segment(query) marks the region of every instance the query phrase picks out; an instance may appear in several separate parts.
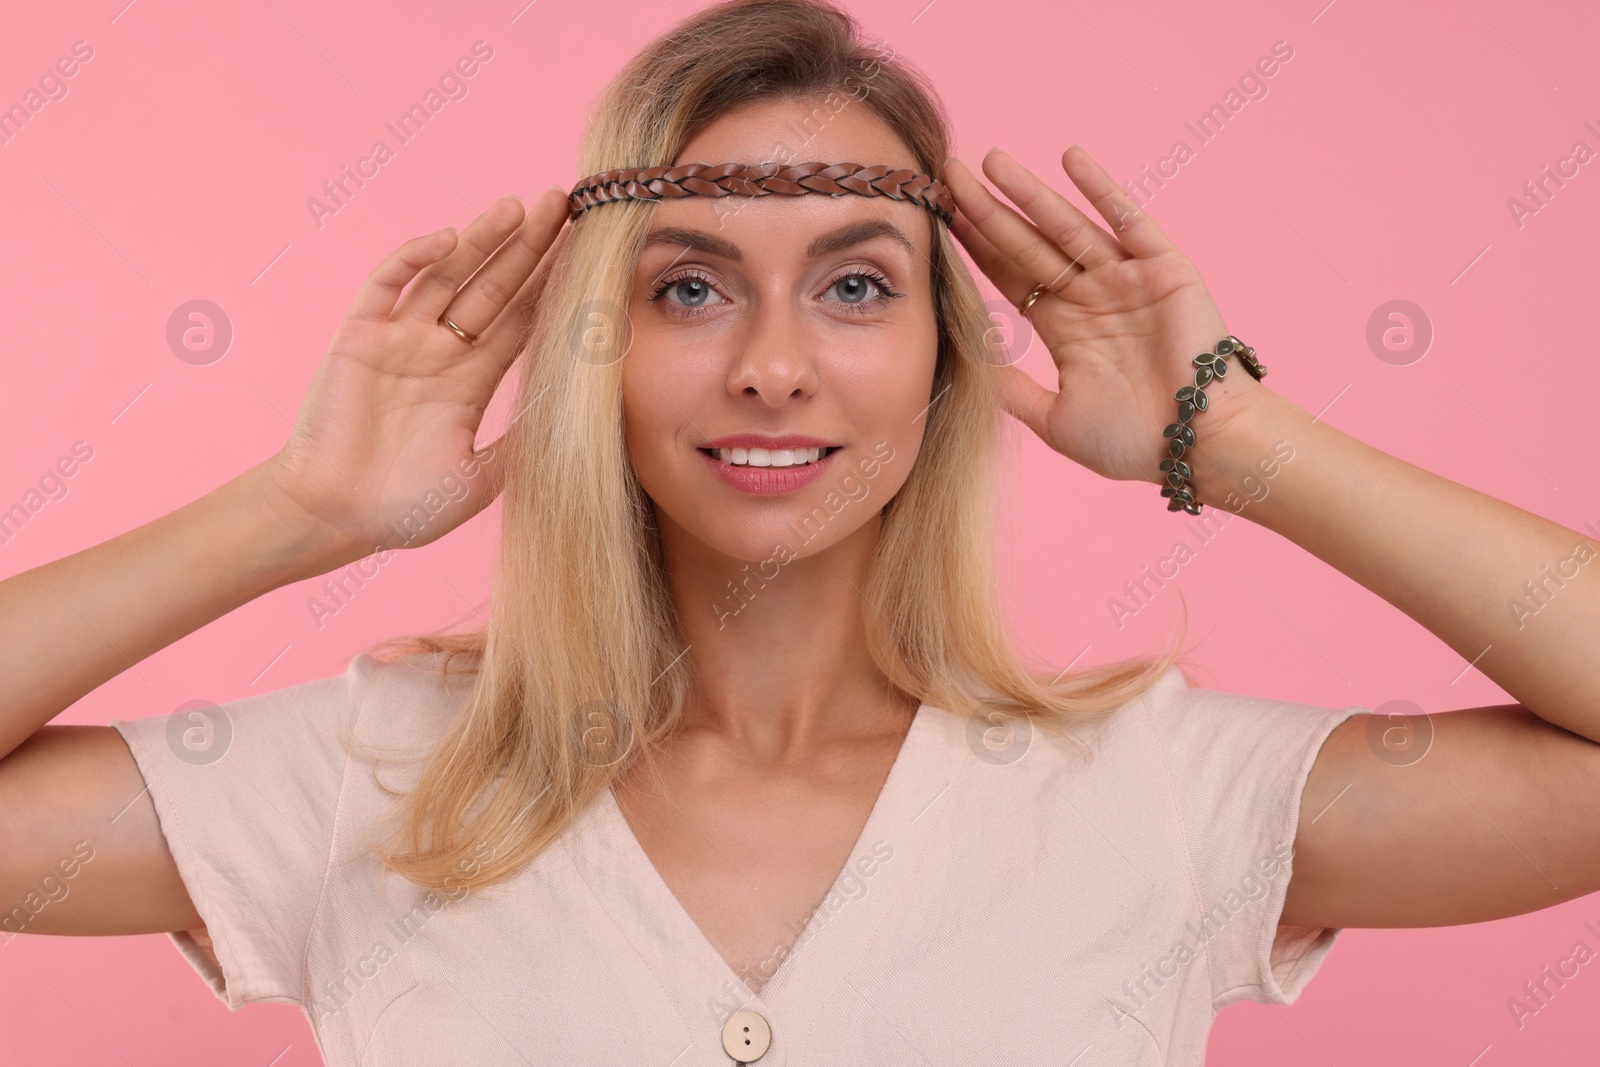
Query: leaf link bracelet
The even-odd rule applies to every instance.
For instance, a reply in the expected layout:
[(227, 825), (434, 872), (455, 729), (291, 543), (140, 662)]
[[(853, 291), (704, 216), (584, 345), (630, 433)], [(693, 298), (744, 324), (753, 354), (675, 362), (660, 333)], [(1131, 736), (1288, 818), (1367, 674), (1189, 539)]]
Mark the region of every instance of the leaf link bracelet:
[(1178, 403), (1178, 421), (1164, 427), (1163, 436), (1169, 439), (1169, 457), (1161, 461), (1160, 470), (1166, 473), (1166, 484), (1161, 490), (1161, 496), (1169, 498), (1167, 511), (1183, 510), (1193, 515), (1199, 515), (1203, 506), (1196, 501), (1191, 466), (1181, 458), (1195, 443), (1195, 434), (1190, 422), (1195, 413), (1207, 410), (1208, 399), (1203, 387), (1226, 376), (1228, 366), (1225, 360), (1228, 355), (1237, 355), (1243, 367), (1259, 382), (1268, 370), (1255, 357), (1255, 350), (1231, 334), (1216, 343), (1214, 350), (1194, 356), (1191, 363), (1196, 367), (1194, 384), (1179, 388), (1173, 396)]

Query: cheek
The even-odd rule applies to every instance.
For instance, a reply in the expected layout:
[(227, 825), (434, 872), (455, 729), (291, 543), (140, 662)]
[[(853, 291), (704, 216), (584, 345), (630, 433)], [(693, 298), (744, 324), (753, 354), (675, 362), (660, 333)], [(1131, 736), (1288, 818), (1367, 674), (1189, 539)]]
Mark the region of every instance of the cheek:
[(622, 383), (622, 402), (625, 444), (637, 472), (643, 477), (651, 470), (662, 439), (664, 410), (670, 412), (670, 406), (665, 403), (660, 393), (655, 390), (645, 374), (630, 375), (625, 368)]
[(890, 346), (861, 354), (860, 360), (836, 368), (836, 383), (840, 396), (848, 398), (857, 415), (857, 426), (874, 428), (876, 434), (896, 444), (920, 438), (923, 425), (922, 415), (929, 404), (936, 360), (937, 334), (930, 329), (925, 337), (921, 330), (910, 336), (897, 336)]
[(705, 385), (681, 353), (660, 350), (636, 341), (624, 357), (620, 385), (625, 444), (636, 473), (647, 490), (665, 483), (672, 465), (681, 461), (680, 453), (689, 454), (689, 435), (694, 431), (685, 418), (704, 407)]
[(662, 398), (662, 390), (670, 393), (673, 387), (665, 372), (675, 363), (670, 353), (664, 351), (647, 330), (639, 328), (636, 317), (620, 370), (620, 385), (624, 416), (629, 423), (648, 423), (659, 419), (659, 409), (668, 406)]

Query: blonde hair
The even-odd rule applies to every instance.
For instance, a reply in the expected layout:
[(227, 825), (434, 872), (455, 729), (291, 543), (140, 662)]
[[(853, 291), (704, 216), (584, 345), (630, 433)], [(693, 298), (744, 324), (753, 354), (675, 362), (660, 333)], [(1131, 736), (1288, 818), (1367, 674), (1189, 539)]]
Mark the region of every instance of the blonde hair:
[[(488, 625), (473, 632), (395, 637), (369, 648), (381, 661), (424, 654), (410, 665), (448, 675), (455, 660), (473, 677), (466, 699), (425, 759), (414, 787), (391, 809), (388, 837), (375, 847), (385, 866), (420, 886), (480, 888), (512, 876), (558, 837), (603, 788), (674, 734), (696, 675), (666, 583), (651, 504), (633, 473), (625, 448), (620, 382), (633, 270), (655, 206), (626, 200), (581, 214), (563, 241), (527, 329), (513, 423), (505, 436), (501, 533)], [(929, 215), (936, 241), (931, 265), (939, 348), (921, 450), (901, 490), (882, 507), (881, 534), (865, 587), (862, 619), (873, 660), (890, 688), (961, 716), (1020, 715), (1052, 731), (1097, 719), (1143, 693), (1181, 656), (1182, 634), (1165, 653), (1067, 673), (1025, 665), (1012, 645), (998, 598), (994, 550), (1004, 413), (983, 335), (993, 324), (947, 230)], [(918, 72), (864, 41), (852, 16), (822, 0), (731, 0), (689, 17), (635, 56), (605, 90), (581, 142), (579, 174), (673, 162), (687, 141), (719, 116), (758, 99), (821, 99), (866, 107), (902, 138), (924, 173), (938, 178), (949, 154), (946, 113)]]

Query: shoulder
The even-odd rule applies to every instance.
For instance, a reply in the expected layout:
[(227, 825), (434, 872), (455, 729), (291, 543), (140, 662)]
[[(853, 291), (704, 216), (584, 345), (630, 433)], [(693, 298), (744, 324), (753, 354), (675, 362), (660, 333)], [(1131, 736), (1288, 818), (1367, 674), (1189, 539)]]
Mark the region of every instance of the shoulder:
[(1128, 710), (1148, 728), (1167, 757), (1183, 762), (1222, 760), (1228, 762), (1281, 759), (1299, 755), (1308, 744), (1321, 741), (1335, 726), (1365, 708), (1354, 706), (1339, 707), (1235, 692), (1193, 685), (1177, 667), (1172, 668), (1152, 687), (1133, 701)]
[(1059, 731), (1006, 716), (962, 718), (945, 712), (947, 741), (952, 747), (968, 750), (980, 763), (1002, 766), (1042, 763), (1066, 774), (1096, 763), (1118, 765), (1162, 763), (1177, 771), (1260, 761), (1291, 761), (1307, 747), (1318, 743), (1340, 723), (1366, 708), (1353, 706), (1337, 707), (1198, 686), (1177, 666), (1171, 666), (1146, 689), (1105, 714), (1080, 721), (1062, 720)]
[(1260, 837), (1276, 848), (1293, 842), (1302, 791), (1326, 740), (1342, 723), (1370, 709), (1359, 706), (1334, 707), (1187, 685), (1181, 674), (1175, 675), (1141, 695), (1132, 708), (1146, 747), (1178, 809), (1196, 856), (1214, 856)]
[(1175, 665), (1148, 688), (1100, 719), (1068, 731), (1081, 745), (1046, 740), (1028, 760), (1040, 759), (1054, 778), (1093, 782), (1103, 789), (1138, 791), (1147, 801), (1165, 795), (1190, 825), (1225, 828), (1292, 802), (1329, 734), (1363, 707), (1335, 707), (1198, 686)]
[(460, 702), (471, 690), (477, 674), (470, 668), (464, 668), (459, 661), (445, 671), (446, 654), (439, 652), (420, 652), (393, 658), (379, 658), (368, 652), (360, 652), (350, 660), (347, 673), (360, 688), (365, 702), (379, 699), (390, 702), (399, 711), (429, 713)]
[(462, 668), (458, 660), (446, 674), (443, 653), (417, 653), (385, 660), (364, 651), (351, 659), (345, 677), (356, 707), (349, 737), (358, 748), (380, 751), (385, 755), (424, 755), (445, 732), (470, 697), (476, 681), (475, 671)]

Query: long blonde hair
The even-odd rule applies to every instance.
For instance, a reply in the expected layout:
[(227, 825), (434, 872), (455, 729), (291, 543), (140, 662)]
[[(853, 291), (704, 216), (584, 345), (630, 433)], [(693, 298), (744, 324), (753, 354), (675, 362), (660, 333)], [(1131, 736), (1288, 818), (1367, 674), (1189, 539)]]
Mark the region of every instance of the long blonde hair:
[[(472, 679), (467, 697), (425, 760), (414, 787), (391, 809), (388, 837), (375, 847), (385, 866), (420, 886), (479, 888), (509, 878), (552, 842), (602, 789), (671, 736), (695, 687), (694, 669), (664, 577), (652, 506), (632, 471), (624, 443), (620, 380), (634, 270), (654, 205), (626, 200), (586, 212), (572, 225), (527, 327), (513, 423), (505, 436), (501, 534), (487, 626), (472, 632), (391, 637), (368, 651), (449, 676), (455, 661)], [(872, 657), (889, 687), (960, 716), (1021, 716), (1048, 730), (1098, 719), (1144, 691), (1182, 655), (1182, 635), (1162, 654), (1067, 673), (1023, 663), (1009, 636), (996, 592), (995, 540), (1004, 413), (984, 336), (993, 324), (945, 226), (937, 224), (932, 270), (939, 347), (922, 446), (902, 489), (882, 507), (881, 533), (864, 591), (862, 616)], [(579, 174), (673, 162), (689, 139), (720, 116), (757, 99), (818, 99), (821, 122), (842, 105), (866, 107), (904, 140), (924, 173), (940, 178), (949, 143), (943, 106), (919, 73), (862, 36), (853, 17), (823, 0), (731, 0), (687, 18), (635, 56), (605, 90), (581, 141)]]

